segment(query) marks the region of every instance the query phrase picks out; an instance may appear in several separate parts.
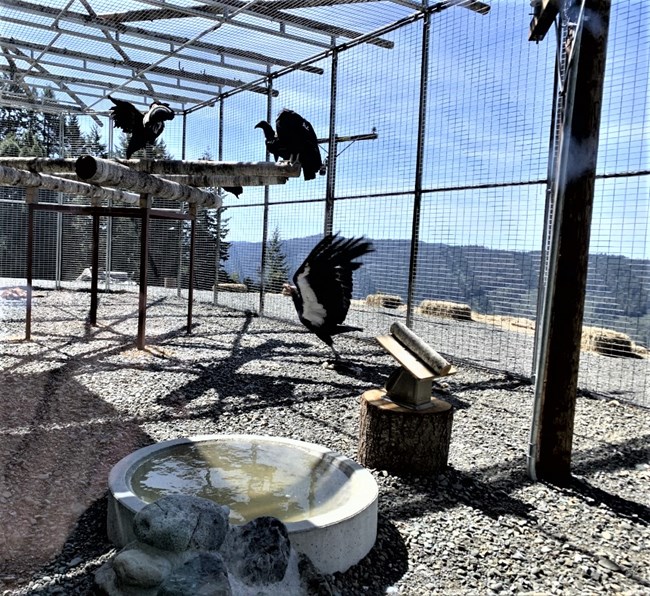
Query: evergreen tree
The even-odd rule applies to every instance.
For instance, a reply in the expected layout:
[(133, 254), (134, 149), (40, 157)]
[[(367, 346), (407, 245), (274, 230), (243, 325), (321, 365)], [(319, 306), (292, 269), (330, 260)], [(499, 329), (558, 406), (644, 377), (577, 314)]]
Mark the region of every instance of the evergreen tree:
[[(42, 112), (36, 115), (36, 120), (32, 124), (39, 132), (39, 139), (43, 147), (45, 156), (55, 157), (56, 156), (61, 157), (63, 149), (61, 146), (61, 141), (60, 137), (62, 122), (65, 134), (65, 126), (64, 122), (59, 114), (55, 113)], [(43, 91), (42, 96), (43, 103), (57, 104), (56, 96), (51, 88), (48, 88)]]
[(15, 132), (11, 132), (6, 134), (3, 139), (0, 143), (0, 156), (15, 157), (20, 156), (21, 146), (16, 136)]
[(82, 155), (85, 151), (86, 140), (85, 135), (82, 134), (77, 115), (72, 115), (65, 120), (64, 127), (64, 144), (66, 157), (76, 157)]
[[(22, 132), (28, 128), (29, 122), (29, 111), (22, 108), (6, 107), (4, 106), (0, 108), (0, 137), (5, 138), (10, 134), (14, 134), (16, 138), (20, 138)], [(2, 83), (7, 85), (7, 92), (16, 95), (28, 95), (25, 89), (14, 82), (17, 75), (15, 62), (10, 61), (8, 72), (2, 76)], [(32, 92), (32, 96), (36, 95)]]
[(102, 137), (99, 128), (96, 124), (93, 124), (90, 131), (85, 138), (85, 144), (84, 151), (89, 154), (97, 157), (108, 158), (108, 153), (106, 144), (102, 142)]
[(277, 293), (281, 292), (283, 284), (287, 282), (289, 269), (286, 255), (277, 225), (268, 242), (265, 261), (265, 285), (266, 291), (273, 293)]

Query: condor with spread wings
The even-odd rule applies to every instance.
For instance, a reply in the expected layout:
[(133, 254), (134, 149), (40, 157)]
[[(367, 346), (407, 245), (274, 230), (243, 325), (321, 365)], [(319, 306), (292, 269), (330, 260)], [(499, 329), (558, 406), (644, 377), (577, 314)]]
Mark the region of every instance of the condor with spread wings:
[(343, 324), (349, 310), (353, 287), (353, 272), (361, 267), (362, 263), (356, 260), (364, 255), (374, 251), (372, 243), (362, 238), (346, 238), (331, 234), (326, 236), (314, 247), (293, 277), (294, 285), (284, 284), (283, 293), (292, 297), (300, 321), (312, 332), (331, 348), (337, 360), (341, 357), (333, 345), (332, 336), (349, 331), (361, 331), (361, 328)]
[(146, 113), (141, 113), (132, 103), (107, 96), (115, 106), (110, 108), (115, 126), (131, 136), (126, 151), (126, 156), (129, 160), (132, 154), (148, 145), (153, 145), (164, 129), (164, 122), (173, 119), (175, 114), (167, 103), (154, 101)]

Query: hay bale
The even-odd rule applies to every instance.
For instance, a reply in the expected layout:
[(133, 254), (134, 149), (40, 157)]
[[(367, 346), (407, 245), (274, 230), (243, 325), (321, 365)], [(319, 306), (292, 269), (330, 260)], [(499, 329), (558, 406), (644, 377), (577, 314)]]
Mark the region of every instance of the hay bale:
[(466, 304), (435, 300), (427, 300), (420, 302), (420, 312), (425, 315), (442, 317), (457, 320), (468, 321), (472, 321), (472, 311), (470, 306)]
[(370, 306), (388, 308), (395, 309), (399, 308), (402, 304), (402, 298), (398, 295), (392, 295), (380, 293), (376, 293), (367, 296), (366, 300), (366, 304)]
[(633, 343), (628, 335), (617, 331), (603, 328), (586, 326), (582, 328), (581, 349), (588, 351), (593, 351), (607, 356), (630, 357), (637, 357), (634, 352), (633, 347)]
[(219, 291), (231, 292), (240, 293), (244, 293), (248, 291), (246, 284), (238, 283), (218, 283), (217, 287)]

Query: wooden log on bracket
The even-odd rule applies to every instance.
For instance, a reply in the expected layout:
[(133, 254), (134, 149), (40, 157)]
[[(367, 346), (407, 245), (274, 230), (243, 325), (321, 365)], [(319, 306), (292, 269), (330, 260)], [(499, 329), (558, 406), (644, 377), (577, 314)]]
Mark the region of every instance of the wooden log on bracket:
[(390, 328), (391, 334), (438, 375), (447, 375), (451, 369), (451, 364), (438, 353), (424, 342), (413, 332), (401, 322), (394, 322)]
[[(284, 184), (288, 178), (301, 176), (300, 165), (267, 161), (259, 162), (226, 162), (203, 160), (186, 161), (176, 160), (127, 159), (116, 159), (111, 161), (137, 171), (146, 173), (182, 184), (201, 187), (228, 186), (258, 186)], [(40, 158), (0, 157), (0, 165), (26, 170), (60, 175), (62, 177), (76, 176), (77, 158)]]
[(109, 189), (87, 183), (34, 172), (0, 165), (0, 186), (5, 185), (32, 188), (42, 188), (71, 195), (77, 195), (95, 199), (108, 199), (119, 200), (131, 203), (139, 202), (139, 196), (135, 194), (116, 189)]
[(364, 393), (361, 399), (360, 424), (358, 454), (359, 461), (368, 467), (384, 469), (398, 475), (407, 474), (433, 474), (445, 468), (447, 462), (453, 417), (453, 407), (447, 402), (432, 396), (432, 380), (436, 377), (456, 372), (448, 362), (407, 327), (399, 323), (391, 326), (391, 335), (377, 337), (379, 343), (402, 366), (393, 372), (382, 389), (373, 389)]
[(144, 172), (137, 171), (119, 163), (87, 155), (77, 158), (75, 169), (79, 178), (93, 183), (111, 186), (118, 186), (133, 191), (172, 200), (184, 201), (206, 207), (221, 208), (221, 200), (218, 195), (189, 186), (180, 184), (151, 175)]
[(362, 395), (361, 401), (358, 461), (366, 467), (385, 470), (395, 475), (430, 475), (442, 471), (447, 465), (453, 418), (453, 410), (450, 403), (437, 399), (432, 399), (429, 407), (416, 409), (408, 408), (386, 398), (386, 391), (382, 389), (371, 389)]

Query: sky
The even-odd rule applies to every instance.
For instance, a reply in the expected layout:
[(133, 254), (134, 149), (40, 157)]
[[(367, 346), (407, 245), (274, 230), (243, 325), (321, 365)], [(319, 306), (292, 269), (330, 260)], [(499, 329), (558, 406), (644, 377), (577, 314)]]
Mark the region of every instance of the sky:
[[(546, 186), (538, 184), (480, 190), (462, 188), (492, 183), (533, 182), (546, 179), (555, 53), (555, 33), (553, 28), (542, 43), (528, 42), (529, 8), (519, 3), (496, 0), (487, 17), (456, 9), (433, 17), (430, 44), (423, 187), (435, 191), (424, 195), (420, 237), (425, 241), (477, 245), (513, 250), (540, 250)], [(339, 57), (337, 114), (337, 134), (346, 135), (378, 131), (378, 140), (358, 142), (346, 148), (337, 159), (336, 195), (341, 197), (374, 194), (390, 195), (381, 198), (340, 201), (335, 208), (335, 228), (378, 238), (408, 238), (411, 233), (411, 199), (401, 194), (414, 186), (419, 91), (420, 23), (386, 36), (396, 42), (393, 51), (364, 45)], [(609, 41), (598, 166), (598, 174), (650, 170), (650, 93), (647, 74), (650, 70), (650, 4), (614, 2)], [(596, 186), (591, 251), (650, 259), (650, 176), (599, 180)], [(324, 61), (325, 75), (315, 82), (313, 75), (295, 73), (276, 81), (281, 94), (274, 102), (274, 113), (284, 106), (295, 108), (312, 122), (320, 137), (327, 137), (329, 121), (329, 64)], [(250, 126), (265, 116), (265, 99), (244, 94), (226, 100), (226, 159), (245, 160), (260, 154), (260, 134)], [(272, 207), (269, 216), (287, 238), (318, 232), (322, 223), (322, 209)], [(321, 198), (325, 191), (325, 178), (308, 183), (292, 179), (283, 187), (271, 187), (271, 202)], [(235, 218), (242, 222), (231, 229), (233, 239), (256, 241), (261, 224), (261, 209), (249, 208)], [(216, 118), (215, 110), (192, 114), (190, 128), (201, 129)], [(227, 205), (262, 202), (262, 190), (247, 188), (241, 201)]]

